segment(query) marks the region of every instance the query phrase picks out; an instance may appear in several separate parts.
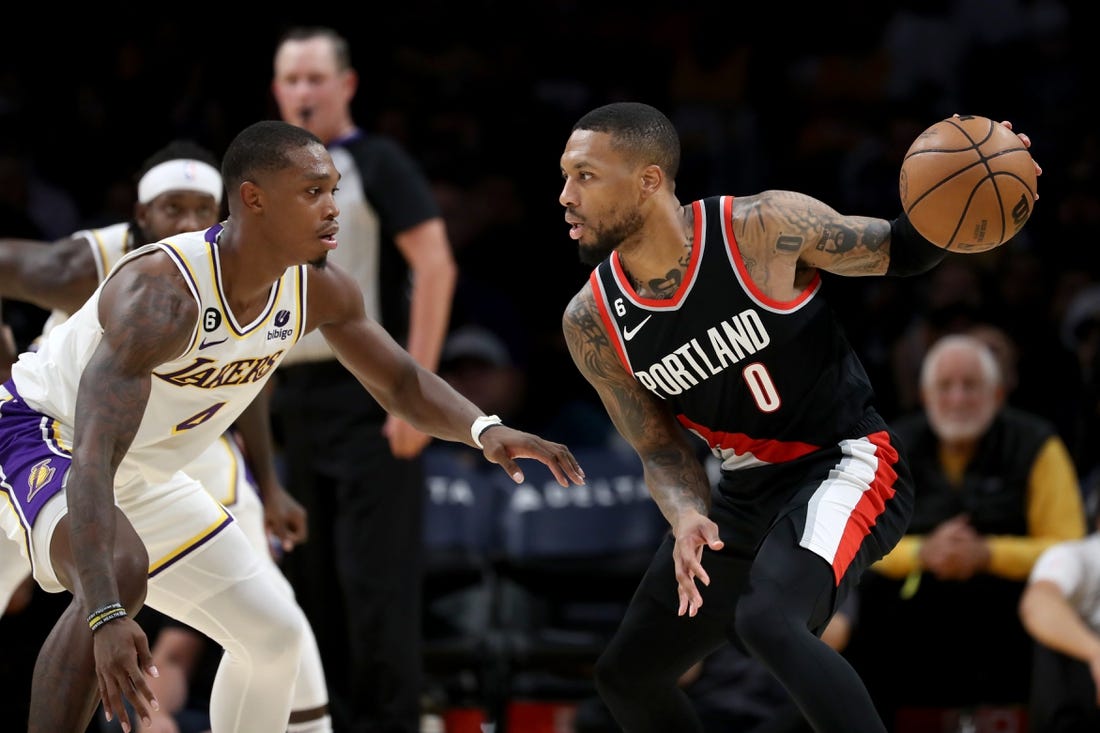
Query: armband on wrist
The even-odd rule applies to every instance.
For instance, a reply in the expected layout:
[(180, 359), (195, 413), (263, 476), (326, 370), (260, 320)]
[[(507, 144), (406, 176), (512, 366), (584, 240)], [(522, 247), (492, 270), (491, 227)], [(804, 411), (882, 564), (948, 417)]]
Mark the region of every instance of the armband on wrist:
[(120, 603), (115, 602), (103, 606), (90, 613), (87, 618), (87, 622), (91, 631), (94, 632), (101, 626), (110, 621), (127, 616), (125, 609)]
[(913, 226), (904, 212), (891, 222), (890, 260), (885, 274), (891, 276), (914, 276), (928, 271), (946, 257), (947, 250), (937, 246), (922, 236)]
[(483, 448), (480, 438), (481, 434), (490, 427), (502, 424), (502, 420), (496, 415), (490, 415), (486, 416), (481, 416), (475, 419), (471, 427), (471, 434), (473, 441), (478, 448)]

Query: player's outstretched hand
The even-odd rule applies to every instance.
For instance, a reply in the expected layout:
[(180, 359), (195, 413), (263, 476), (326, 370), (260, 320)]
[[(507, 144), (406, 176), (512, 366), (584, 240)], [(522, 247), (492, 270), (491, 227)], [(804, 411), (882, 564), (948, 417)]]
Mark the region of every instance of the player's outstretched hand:
[(152, 657), (146, 635), (138, 624), (128, 616), (107, 622), (94, 632), (94, 652), (99, 691), (107, 721), (117, 716), (124, 733), (134, 730), (122, 698), (129, 699), (136, 713), (147, 723), (151, 720), (150, 710), (159, 710), (159, 702), (147, 682), (145, 675), (159, 676)]
[(571, 484), (581, 485), (585, 483), (583, 470), (571, 452), (565, 445), (545, 440), (535, 435), (497, 424), (486, 429), (480, 437), (486, 459), (501, 466), (516, 483), (522, 483), (524, 475), (516, 460), (520, 458), (533, 458), (543, 463), (551, 470), (560, 486), (567, 487)]
[(720, 550), (723, 546), (717, 524), (703, 514), (696, 512), (690, 512), (680, 518), (674, 530), (675, 543), (673, 553), (679, 600), (678, 615), (682, 616), (686, 613), (690, 617), (695, 617), (703, 602), (696, 580), (708, 586), (711, 581), (702, 564), (703, 549)]

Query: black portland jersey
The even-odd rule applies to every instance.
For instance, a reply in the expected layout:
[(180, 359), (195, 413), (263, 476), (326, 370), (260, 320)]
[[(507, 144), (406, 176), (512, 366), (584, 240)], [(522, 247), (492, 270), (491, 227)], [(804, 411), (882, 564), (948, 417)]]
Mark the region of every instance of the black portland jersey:
[(796, 299), (782, 303), (766, 296), (752, 283), (736, 242), (731, 219), (733, 197), (717, 196), (694, 202), (694, 237), (691, 258), (684, 280), (672, 299), (656, 300), (639, 297), (625, 275), (617, 252), (597, 266), (591, 276), (591, 285), (606, 328), (626, 369), (648, 390), (666, 402), (682, 425), (705, 440), (727, 471), (784, 462), (865, 433), (869, 418), (881, 425), (872, 406), (873, 392), (865, 371), (822, 295), (819, 273)]

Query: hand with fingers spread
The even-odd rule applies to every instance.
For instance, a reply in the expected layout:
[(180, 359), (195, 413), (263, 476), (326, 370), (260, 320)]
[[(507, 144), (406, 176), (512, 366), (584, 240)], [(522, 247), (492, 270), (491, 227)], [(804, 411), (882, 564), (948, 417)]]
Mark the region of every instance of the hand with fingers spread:
[(110, 720), (117, 716), (124, 732), (129, 733), (132, 728), (123, 698), (128, 699), (139, 717), (148, 725), (151, 719), (151, 711), (159, 710), (159, 704), (144, 675), (158, 676), (146, 635), (138, 624), (126, 615), (102, 623), (93, 630), (96, 671), (99, 690), (106, 718)]
[(544, 463), (550, 470), (559, 484), (564, 487), (585, 484), (584, 472), (570, 450), (564, 445), (541, 438), (535, 435), (514, 429), (499, 423), (495, 423), (481, 431), (477, 437), (486, 459), (501, 466), (517, 484), (524, 480), (524, 474), (515, 459), (530, 458)]
[(718, 525), (701, 513), (689, 510), (678, 522), (674, 531), (675, 541), (673, 553), (679, 600), (678, 615), (695, 616), (703, 602), (696, 580), (708, 586), (711, 580), (702, 565), (702, 554), (705, 547), (716, 551), (722, 549), (723, 543), (719, 536)]

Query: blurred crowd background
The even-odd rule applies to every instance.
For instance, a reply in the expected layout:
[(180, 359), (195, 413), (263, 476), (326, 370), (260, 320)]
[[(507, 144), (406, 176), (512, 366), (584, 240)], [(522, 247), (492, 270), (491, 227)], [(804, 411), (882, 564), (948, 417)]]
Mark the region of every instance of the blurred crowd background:
[[(386, 14), (343, 23), (331, 15), (273, 13), (229, 22), (203, 12), (89, 18), (49, 26), (48, 35), (10, 26), (0, 47), (0, 231), (55, 238), (86, 224), (120, 221), (130, 216), (135, 172), (146, 155), (174, 137), (190, 136), (219, 155), (236, 132), (256, 119), (277, 117), (269, 88), (273, 47), (282, 28), (297, 22), (331, 23), (348, 37), (362, 82), (353, 109), (362, 127), (392, 134), (425, 166), (441, 201), (462, 273), (452, 323), (480, 322), (503, 336), (532, 384), (524, 408), (532, 425), (545, 424), (566, 398), (595, 399), (568, 360), (560, 334), (560, 312), (586, 276), (562, 220), (558, 158), (572, 122), (588, 108), (614, 99), (638, 99), (662, 107), (676, 123), (685, 142), (678, 191), (682, 202), (713, 193), (746, 194), (773, 187), (809, 192), (844, 212), (893, 217), (900, 211), (896, 177), (904, 152), (921, 129), (956, 112), (1010, 120), (1034, 139), (1033, 155), (1044, 168), (1038, 205), (1026, 231), (990, 255), (951, 258), (952, 265), (911, 281), (839, 281), (827, 286), (877, 384), (885, 413), (912, 407), (911, 373), (920, 328), (964, 317), (989, 318), (1008, 330), (1021, 361), (1016, 400), (1053, 417), (1069, 431), (1077, 404), (1062, 369), (1074, 371), (1064, 315), (1075, 292), (1096, 282), (1091, 240), (1100, 211), (1097, 135), (1085, 106), (1092, 94), (1089, 27), (1066, 0), (936, 0), (890, 3), (854, 1), (807, 5), (677, 2), (661, 6), (616, 0), (438, 3), (416, 1), (388, 6)], [(18, 337), (37, 334), (36, 315), (13, 305), (5, 309)]]
[[(645, 101), (665, 110), (681, 132), (684, 147), (677, 191), (682, 202), (713, 194), (751, 194), (768, 188), (798, 189), (846, 213), (893, 218), (900, 212), (897, 179), (904, 152), (922, 129), (956, 112), (1006, 120), (1033, 138), (1032, 154), (1042, 166), (1039, 201), (1025, 230), (1008, 244), (982, 255), (952, 255), (934, 271), (918, 278), (826, 279), (826, 289), (875, 384), (884, 416), (891, 420), (918, 407), (917, 374), (925, 349), (940, 333), (987, 325), (1009, 376), (1009, 403), (1052, 420), (1071, 451), (1083, 483), (1096, 482), (1100, 369), (1100, 267), (1094, 250), (1100, 226), (1100, 149), (1090, 107), (1095, 91), (1092, 27), (1072, 0), (931, 0), (878, 3), (861, 0), (808, 4), (679, 1), (662, 5), (618, 0), (436, 3), (412, 1), (360, 9), (345, 22), (331, 6), (325, 13), (241, 9), (258, 17), (226, 21), (204, 8), (145, 9), (120, 17), (73, 17), (63, 23), (7, 25), (0, 48), (0, 234), (52, 240), (81, 228), (130, 218), (136, 172), (147, 155), (176, 137), (190, 137), (219, 155), (239, 130), (257, 119), (278, 117), (270, 91), (274, 45), (283, 28), (308, 22), (333, 26), (348, 38), (361, 82), (352, 110), (362, 128), (392, 135), (425, 167), (443, 209), (460, 270), (451, 330), (474, 324), (491, 330), (508, 348), (500, 360), (518, 371), (512, 423), (575, 447), (607, 441), (610, 429), (592, 391), (575, 370), (561, 338), (561, 312), (587, 276), (562, 218), (558, 159), (573, 122), (588, 109), (616, 99)], [(4, 317), (23, 347), (38, 333), (45, 314), (29, 306), (4, 302)]]

